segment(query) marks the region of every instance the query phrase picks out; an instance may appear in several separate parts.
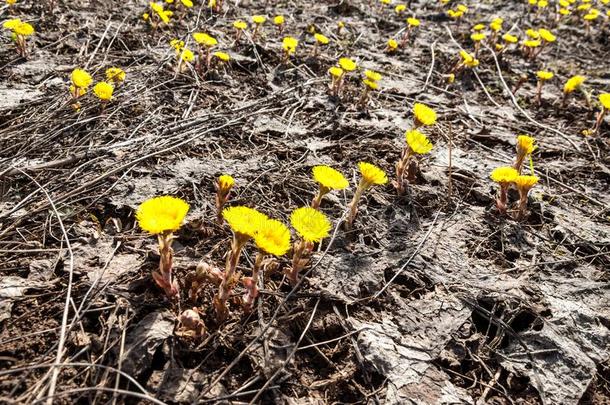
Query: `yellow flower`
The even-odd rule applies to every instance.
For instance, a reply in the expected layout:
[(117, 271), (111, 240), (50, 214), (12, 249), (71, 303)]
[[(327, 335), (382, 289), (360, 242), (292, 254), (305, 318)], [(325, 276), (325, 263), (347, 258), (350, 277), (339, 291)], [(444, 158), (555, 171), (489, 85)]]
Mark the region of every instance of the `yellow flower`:
[(573, 92), (579, 88), (584, 82), (587, 79), (583, 76), (579, 75), (575, 75), (567, 80), (564, 86), (564, 93), (568, 94)]
[(170, 46), (176, 50), (176, 52), (180, 52), (184, 47), (185, 46), (185, 42), (181, 40), (177, 39), (172, 39), (170, 42)]
[(7, 5), (11, 6), (15, 4), (16, 2), (16, 0), (6, 0)]
[(345, 71), (349, 72), (354, 71), (357, 67), (357, 66), (356, 62), (349, 58), (343, 57), (341, 58), (340, 58), (338, 62), (340, 67)]
[(267, 18), (265, 16), (261, 15), (255, 15), (251, 17), (253, 18), (252, 19), (253, 23), (260, 25), (265, 23)]
[(416, 27), (420, 26), (420, 20), (416, 18), (412, 17), (408, 17), (406, 21), (409, 26), (412, 27)]
[(484, 29), (485, 27), (485, 25), (481, 23), (479, 23), (472, 27), (472, 30), (476, 31), (480, 31)]
[(456, 8), (457, 11), (459, 12), (466, 13), (468, 11), (468, 7), (462, 4), (459, 4)]
[(274, 17), (273, 22), (276, 25), (280, 25), (284, 24), (285, 20), (283, 16), (281, 15), (279, 15)]
[(532, 153), (536, 148), (535, 142), (535, 138), (532, 137), (527, 135), (519, 135), (517, 138), (517, 150), (520, 151), (528, 155)]
[(254, 241), (259, 249), (269, 254), (277, 256), (281, 256), (287, 253), (290, 248), (290, 230), (282, 222), (272, 219), (266, 219), (260, 223), (254, 235)]
[(18, 35), (24, 36), (28, 36), (33, 35), (35, 31), (33, 26), (30, 24), (25, 22), (21, 22), (13, 28), (13, 32)]
[(189, 8), (193, 7), (193, 3), (192, 0), (181, 0), (181, 2), (185, 7)]
[(229, 226), (234, 233), (250, 237), (254, 237), (256, 232), (263, 221), (269, 219), (266, 215), (254, 209), (243, 206), (236, 206), (234, 207), (225, 208), (222, 213), (223, 218), (226, 220)]
[(512, 181), (518, 189), (525, 192), (529, 191), (532, 187), (538, 183), (539, 179), (537, 176), (531, 175), (517, 175)]
[(530, 28), (526, 30), (526, 34), (529, 38), (534, 39), (534, 40), (539, 38), (540, 37), (540, 33), (536, 30)]
[(599, 11), (595, 10), (597, 9), (592, 9), (590, 13), (587, 14), (582, 18), (587, 21), (591, 21), (596, 20), (599, 16)]
[(552, 72), (546, 71), (537, 71), (536, 76), (537, 74), (538, 79), (542, 81), (546, 81), (551, 79), (555, 76), (554, 75)]
[(126, 77), (126, 73), (121, 68), (115, 67), (111, 67), (106, 70), (105, 74), (106, 74), (107, 81), (112, 82), (120, 82), (124, 81)]
[(566, 16), (564, 15), (570, 15), (571, 13), (572, 12), (568, 9), (566, 8), (562, 8), (560, 9), (559, 10), (559, 14)]
[(173, 232), (179, 229), (189, 209), (189, 205), (182, 199), (170, 196), (161, 196), (145, 200), (139, 207), (136, 212), (136, 218), (140, 226), (143, 230), (152, 234), (160, 234), (168, 232)]
[(406, 5), (404, 4), (398, 4), (400, 5), (396, 5), (395, 10), (396, 13), (399, 14), (400, 14), (406, 10)]
[(366, 69), (364, 73), (365, 75), (369, 80), (377, 82), (377, 81), (381, 80), (382, 76), (382, 75), (377, 72), (370, 70)]
[(326, 188), (331, 189), (338, 190), (345, 189), (349, 184), (347, 180), (342, 173), (331, 167), (323, 165), (313, 167), (312, 172), (314, 179), (322, 186)]
[(539, 0), (537, 5), (539, 9), (540, 8), (546, 8), (548, 5), (548, 1), (546, 0)]
[(218, 41), (213, 37), (209, 35), (206, 33), (197, 32), (192, 34), (194, 40), (199, 44), (204, 46), (208, 48), (211, 48), (217, 45)]
[(540, 37), (541, 39), (545, 41), (551, 43), (556, 41), (556, 36), (549, 31), (549, 30), (542, 28), (538, 30)]
[(432, 144), (426, 136), (426, 135), (416, 129), (405, 132), (406, 141), (408, 145), (412, 151), (418, 154), (427, 154), (432, 150), (433, 146)]
[(599, 100), (605, 110), (610, 110), (610, 93), (603, 93), (599, 95)]
[(93, 79), (85, 70), (79, 69), (74, 69), (71, 74), (71, 80), (75, 87), (85, 89), (91, 84)]
[(535, 48), (540, 46), (541, 45), (541, 41), (539, 40), (525, 40), (523, 43), (524, 46), (530, 48)]
[(236, 20), (238, 21), (233, 22), (233, 27), (239, 30), (243, 30), (247, 28), (247, 23), (241, 20)]
[(498, 167), (493, 170), (490, 177), (494, 182), (502, 184), (506, 184), (512, 182), (519, 174), (517, 170), (512, 167)]
[(302, 207), (293, 211), (290, 217), (290, 222), (301, 238), (308, 242), (318, 242), (329, 235), (331, 224), (327, 217), (319, 211), (311, 207)]
[(393, 51), (397, 49), (398, 47), (398, 42), (394, 39), (389, 39), (387, 43), (388, 48)]
[(592, 7), (591, 4), (586, 3), (578, 6), (577, 9), (579, 11), (586, 11), (590, 9)]
[(379, 86), (378, 83), (372, 80), (367, 79), (363, 79), (363, 84), (367, 87), (372, 90), (374, 90), (378, 89)]
[(224, 52), (218, 51), (214, 52), (213, 55), (219, 59), (224, 62), (228, 62), (230, 59), (230, 55)]
[(12, 19), (8, 20), (3, 23), (3, 28), (11, 30), (14, 30), (15, 27), (22, 23), (22, 21), (18, 18), (14, 19)]
[(472, 33), (470, 37), (472, 41), (477, 42), (479, 42), (485, 39), (486, 38), (486, 34), (484, 33)]
[(93, 90), (94, 94), (101, 100), (104, 101), (108, 101), (113, 98), (112, 97), (114, 88), (113, 87), (110, 83), (101, 81), (103, 82), (99, 82), (94, 86)]
[(344, 73), (343, 69), (339, 68), (341, 67), (334, 66), (330, 68), (329, 69), (329, 74), (334, 77), (341, 77)]
[(502, 23), (500, 23), (495, 21), (491, 23), (490, 24), (490, 29), (494, 31), (494, 32), (498, 32), (502, 30)]
[(464, 65), (471, 68), (475, 67), (479, 65), (479, 61), (472, 55), (466, 51), (462, 50), (460, 50), (460, 55), (463, 61)]
[(164, 8), (162, 4), (161, 3), (151, 2), (149, 4), (152, 10), (158, 13), (163, 12), (164, 10)]
[(365, 162), (359, 162), (358, 166), (364, 181), (369, 185), (382, 185), (387, 183), (388, 179), (386, 174), (383, 170), (372, 164)]
[(227, 174), (224, 174), (218, 177), (218, 187), (222, 190), (227, 190), (231, 188), (234, 184), (234, 182), (235, 182), (233, 177)]
[(415, 117), (416, 121), (417, 121), (423, 125), (428, 126), (435, 125), (437, 118), (436, 112), (431, 108), (423, 104), (419, 103), (415, 103), (413, 107), (413, 113)]
[(515, 36), (507, 33), (502, 36), (502, 38), (505, 42), (514, 44), (518, 42), (518, 37)]
[(288, 36), (289, 37), (284, 37), (282, 42), (282, 46), (285, 52), (289, 55), (294, 54), (298, 45), (299, 41), (296, 38)]
[(317, 42), (322, 45), (325, 45), (329, 43), (329, 39), (325, 36), (323, 34), (317, 33), (313, 35), (315, 36), (314, 37)]
[(192, 62), (194, 59), (194, 54), (191, 50), (184, 48), (186, 49), (183, 49), (180, 55), (180, 59), (185, 61), (188, 62)]

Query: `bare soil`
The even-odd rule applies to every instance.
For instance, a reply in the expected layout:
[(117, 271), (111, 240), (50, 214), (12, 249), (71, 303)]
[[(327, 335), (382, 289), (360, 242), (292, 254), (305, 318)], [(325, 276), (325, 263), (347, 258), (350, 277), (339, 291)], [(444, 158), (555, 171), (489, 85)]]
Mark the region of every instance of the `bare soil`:
[[(592, 126), (598, 108), (579, 93), (561, 108), (561, 84), (574, 73), (587, 75), (586, 88), (592, 95), (610, 91), (609, 24), (596, 23), (589, 37), (580, 22), (552, 24), (550, 14), (535, 15), (524, 2), (471, 1), (464, 22), (450, 21), (436, 2), (413, 0), (409, 6), (422, 21), (406, 48), (391, 56), (384, 52), (385, 42), (406, 26), (390, 7), (368, 6), (368, 0), (332, 1), (226, 1), (222, 15), (212, 15), (201, 1), (167, 28), (152, 30), (140, 17), (148, 8), (147, 1), (57, 1), (55, 8), (47, 1), (19, 1), (12, 15), (0, 8), (0, 21), (16, 16), (36, 26), (28, 59), (18, 59), (7, 35), (0, 42), (0, 402), (26, 404), (46, 402), (64, 324), (66, 343), (52, 403), (196, 403), (589, 404), (610, 403), (609, 216), (609, 125), (607, 120), (596, 137), (583, 137), (581, 131)], [(373, 188), (365, 197), (353, 230), (347, 234), (338, 224), (355, 188), (327, 196), (321, 208), (334, 222), (333, 236), (320, 245), (301, 287), (293, 292), (279, 270), (266, 272), (262, 293), (253, 314), (245, 315), (239, 308), (240, 287), (235, 291), (230, 320), (217, 325), (211, 307), (214, 286), (206, 286), (195, 303), (184, 292), (179, 302), (170, 302), (149, 275), (158, 263), (156, 240), (140, 231), (133, 212), (144, 199), (163, 194), (179, 195), (190, 203), (191, 211), (174, 244), (176, 275), (185, 292), (200, 260), (223, 266), (231, 231), (215, 224), (214, 179), (224, 172), (237, 178), (231, 203), (252, 206), (286, 222), (291, 210), (309, 204), (317, 188), (310, 176), (312, 165), (331, 164), (357, 183), (356, 162), (371, 161), (392, 175), (404, 143), (404, 131), (412, 127), (411, 107), (415, 101), (431, 105), (439, 115), (439, 123), (427, 132), (435, 146), (410, 182), (407, 195), (399, 198), (391, 185)], [(457, 61), (460, 47), (471, 50), (470, 26), (502, 16), (505, 28), (523, 39), (525, 28), (549, 27), (559, 39), (532, 62), (513, 49), (496, 59), (486, 47), (480, 51), (480, 66), (447, 85), (445, 75)], [(528, 219), (520, 222), (498, 215), (494, 203), (496, 188), (488, 176), (494, 167), (513, 163), (516, 134), (535, 135), (539, 146), (532, 159), (540, 182), (530, 194)], [(193, 31), (208, 31), (233, 58), (226, 70), (198, 78), (192, 70), (176, 75), (171, 38), (189, 39)], [(83, 66), (99, 81), (109, 66), (124, 67), (128, 77), (104, 110), (91, 95), (84, 97), (80, 111), (72, 109), (68, 93), (70, 71)], [(354, 74), (340, 100), (328, 96), (328, 69), (341, 56), (353, 57), (360, 66), (382, 72), (383, 80), (365, 112), (355, 106), (363, 86)], [(283, 65), (280, 36), (268, 22), (262, 40), (233, 45), (233, 20), (257, 14), (286, 16), (285, 34), (301, 39), (296, 56)], [(208, 330), (202, 338), (178, 334), (178, 314), (196, 306)], [(544, 87), (542, 106), (534, 105), (535, 71), (546, 67), (557, 76)], [(309, 55), (314, 40), (307, 30), (312, 24), (332, 40), (317, 59)], [(238, 269), (248, 275), (255, 250), (248, 246)], [(528, 79), (513, 95), (512, 90), (523, 73)], [(346, 29), (337, 34), (337, 21), (345, 21)], [(274, 265), (286, 267), (290, 258), (282, 258)]]

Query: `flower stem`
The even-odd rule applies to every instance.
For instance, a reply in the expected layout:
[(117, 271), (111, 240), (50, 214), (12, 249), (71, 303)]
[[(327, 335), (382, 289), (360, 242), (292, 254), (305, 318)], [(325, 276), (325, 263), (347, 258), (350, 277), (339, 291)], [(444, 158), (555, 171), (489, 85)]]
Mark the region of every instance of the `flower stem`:
[(214, 300), (214, 304), (218, 320), (223, 321), (228, 316), (228, 309), (226, 303), (229, 297), (233, 284), (234, 284), (233, 279), (242, 249), (247, 240), (248, 239), (240, 235), (235, 234), (231, 246), (231, 251), (226, 262), (226, 267), (221, 284), (220, 284), (218, 293)]
[(362, 195), (368, 186), (368, 185), (364, 179), (361, 180), (355, 192), (352, 200), (349, 206), (349, 211), (348, 216), (346, 220), (345, 225), (346, 230), (350, 230), (352, 228), (353, 222), (357, 214), (359, 201)]

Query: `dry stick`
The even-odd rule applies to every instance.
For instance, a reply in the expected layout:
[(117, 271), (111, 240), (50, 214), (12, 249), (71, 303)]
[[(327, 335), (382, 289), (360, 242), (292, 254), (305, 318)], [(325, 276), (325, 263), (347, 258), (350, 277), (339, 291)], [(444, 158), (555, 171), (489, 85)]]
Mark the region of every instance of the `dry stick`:
[(451, 200), (453, 188), (452, 173), (452, 145), (453, 137), (452, 126), (450, 122), (449, 124), (448, 149), (448, 200)]
[(112, 393), (116, 393), (128, 396), (132, 396), (138, 398), (147, 400), (155, 404), (160, 405), (167, 405), (166, 403), (159, 400), (149, 395), (146, 395), (135, 392), (119, 389), (110, 388), (102, 387), (84, 387), (80, 388), (72, 389), (60, 392), (52, 396), (48, 396), (41, 399), (35, 401), (30, 404), (33, 405), (38, 404), (46, 399), (48, 403), (53, 403), (54, 398), (76, 393), (82, 393), (92, 391), (99, 391)]
[(254, 404), (265, 390), (272, 384), (288, 363), (297, 351), (299, 345), (312, 324), (314, 317), (317, 311), (318, 305), (320, 301), (320, 298), (318, 298), (313, 309), (309, 320), (293, 349), (282, 364), (276, 371), (259, 390), (252, 400), (248, 403), (251, 405)]
[[(222, 129), (226, 127), (234, 125), (241, 121), (241, 118), (237, 118), (229, 121), (217, 127), (209, 129), (203, 132), (197, 134), (185, 140), (163, 149), (148, 154), (117, 167), (80, 186), (65, 194), (60, 199), (64, 200), (98, 183), (106, 178), (126, 169), (136, 165), (155, 156), (163, 154), (171, 151), (189, 143), (211, 132)], [(14, 221), (11, 225), (6, 227), (0, 235), (0, 237), (18, 225), (20, 221)], [(34, 209), (30, 214), (30, 216), (48, 208), (49, 204), (43, 204), (39, 207)], [(25, 176), (32, 178), (22, 171), (21, 171)]]
[(60, 369), (59, 365), (63, 356), (63, 352), (66, 338), (66, 331), (68, 319), (69, 305), (71, 298), (72, 285), (73, 281), (74, 261), (74, 257), (69, 238), (68, 236), (60, 215), (58, 212), (54, 202), (44, 188), (33, 178), (23, 171), (19, 170), (28, 178), (45, 194), (53, 211), (56, 216), (64, 238), (66, 242), (66, 247), (69, 253), (68, 272), (68, 283), (65, 301), (60, 334), (57, 350), (57, 354), (55, 362), (48, 391), (48, 397), (47, 404), (52, 405), (53, 402), (52, 397), (54, 394)]
[(509, 95), (513, 104), (519, 111), (523, 115), (531, 122), (537, 126), (543, 129), (556, 133), (566, 141), (578, 151), (581, 152), (580, 147), (576, 144), (564, 134), (560, 131), (554, 128), (547, 126), (536, 121), (527, 114), (521, 107), (518, 103), (513, 94), (510, 90), (503, 77), (499, 63), (495, 53), (492, 49), (485, 45), (485, 48), (490, 52), (494, 59), (495, 64), (498, 72), (499, 77), (505, 89)]
[(194, 405), (206, 394), (221, 380), (229, 373), (232, 368), (236, 366), (241, 359), (247, 352), (258, 340), (262, 338), (278, 316), (281, 309), (288, 300), (300, 287), (303, 281), (320, 263), (330, 249), (341, 227), (342, 222), (345, 218), (345, 212), (342, 217), (338, 221), (327, 247), (317, 261), (306, 271), (288, 294), (283, 299), (277, 307), (261, 332), (253, 339), (248, 344), (230, 364), (226, 367), (224, 371), (209, 384), (207, 388), (203, 389), (197, 398), (191, 403)]
[(426, 89), (430, 81), (432, 73), (433, 73), (435, 64), (435, 50), (434, 48), (437, 42), (438, 41), (434, 41), (430, 46), (431, 50), (431, 54), (432, 58), (430, 68), (427, 75), (425, 82), (420, 92), (422, 92), (423, 93)]

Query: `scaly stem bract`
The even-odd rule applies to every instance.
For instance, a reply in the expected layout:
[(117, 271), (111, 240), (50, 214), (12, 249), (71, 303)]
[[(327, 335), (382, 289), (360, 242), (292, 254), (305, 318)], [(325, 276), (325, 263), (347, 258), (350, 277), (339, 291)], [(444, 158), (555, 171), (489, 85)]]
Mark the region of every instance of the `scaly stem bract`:
[(264, 255), (260, 250), (257, 254), (253, 268), (251, 277), (244, 277), (242, 281), (247, 291), (243, 298), (245, 311), (250, 312), (259, 293), (258, 284), (259, 276), (259, 272), (261, 268)]
[(159, 271), (153, 271), (152, 276), (158, 286), (164, 290), (169, 298), (173, 298), (179, 294), (178, 285), (176, 281), (172, 279), (173, 251), (171, 246), (173, 239), (173, 234), (170, 232), (166, 233), (158, 234), (159, 250), (160, 256)]
[(228, 316), (228, 309), (226, 303), (230, 295), (234, 282), (234, 276), (242, 249), (248, 239), (242, 235), (235, 234), (231, 245), (231, 251), (226, 262), (226, 267), (221, 284), (220, 284), (218, 293), (214, 300), (214, 304), (218, 320), (223, 321)]
[(353, 224), (353, 222), (357, 214), (358, 210), (358, 204), (361, 197), (364, 192), (369, 185), (362, 178), (355, 192), (352, 200), (349, 206), (349, 212), (345, 224), (346, 230), (350, 230)]

